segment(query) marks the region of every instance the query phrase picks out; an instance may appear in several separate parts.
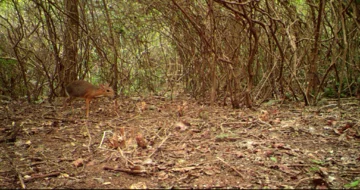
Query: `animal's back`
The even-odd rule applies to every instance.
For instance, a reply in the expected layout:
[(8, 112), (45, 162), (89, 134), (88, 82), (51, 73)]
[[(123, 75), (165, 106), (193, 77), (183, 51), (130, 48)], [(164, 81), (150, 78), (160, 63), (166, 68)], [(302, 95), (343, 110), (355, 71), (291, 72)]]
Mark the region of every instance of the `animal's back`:
[(66, 87), (66, 90), (69, 95), (69, 96), (76, 97), (85, 97), (88, 93), (93, 91), (97, 89), (99, 89), (90, 83), (86, 81), (81, 80), (77, 80), (72, 82)]

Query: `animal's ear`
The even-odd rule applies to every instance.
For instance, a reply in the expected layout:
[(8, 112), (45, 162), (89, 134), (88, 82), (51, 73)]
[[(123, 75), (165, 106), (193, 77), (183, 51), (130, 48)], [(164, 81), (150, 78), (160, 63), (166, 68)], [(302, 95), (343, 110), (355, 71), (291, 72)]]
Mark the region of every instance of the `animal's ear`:
[(103, 89), (106, 88), (110, 87), (109, 86), (109, 84), (107, 83), (103, 83), (105, 84), (100, 84), (99, 87)]

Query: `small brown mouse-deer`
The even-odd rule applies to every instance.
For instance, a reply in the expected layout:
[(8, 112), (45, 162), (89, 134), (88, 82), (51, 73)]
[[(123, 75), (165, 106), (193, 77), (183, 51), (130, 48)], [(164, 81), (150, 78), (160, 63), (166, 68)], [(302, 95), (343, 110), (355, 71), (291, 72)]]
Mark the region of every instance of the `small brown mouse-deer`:
[(72, 82), (66, 87), (66, 91), (69, 96), (70, 97), (66, 99), (64, 103), (64, 107), (66, 107), (66, 103), (69, 102), (71, 105), (71, 103), (76, 97), (85, 98), (86, 106), (86, 117), (90, 116), (89, 115), (89, 105), (92, 99), (95, 98), (104, 96), (111, 97), (113, 98), (115, 94), (114, 93), (113, 89), (107, 84), (101, 85), (99, 87), (95, 86), (90, 83), (86, 81), (81, 80), (77, 80)]

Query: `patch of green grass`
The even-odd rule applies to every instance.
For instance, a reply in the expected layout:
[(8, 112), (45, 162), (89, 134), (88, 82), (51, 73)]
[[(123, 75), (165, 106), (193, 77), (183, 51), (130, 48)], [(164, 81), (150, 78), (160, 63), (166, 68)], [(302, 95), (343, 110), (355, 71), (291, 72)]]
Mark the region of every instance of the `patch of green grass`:
[(323, 161), (319, 160), (311, 160), (312, 162), (319, 165), (323, 165), (325, 163)]
[(218, 135), (217, 134), (216, 138), (221, 138), (219, 139), (228, 138), (230, 135), (226, 133), (222, 133)]
[(271, 160), (275, 162), (277, 162), (277, 158), (275, 157), (270, 157), (270, 161)]
[(360, 180), (359, 182), (359, 180), (355, 180), (357, 181), (354, 181), (350, 183), (344, 185), (345, 188), (352, 188), (360, 186), (359, 185)]
[(311, 166), (310, 171), (315, 172), (320, 171), (320, 168), (318, 167), (312, 167)]

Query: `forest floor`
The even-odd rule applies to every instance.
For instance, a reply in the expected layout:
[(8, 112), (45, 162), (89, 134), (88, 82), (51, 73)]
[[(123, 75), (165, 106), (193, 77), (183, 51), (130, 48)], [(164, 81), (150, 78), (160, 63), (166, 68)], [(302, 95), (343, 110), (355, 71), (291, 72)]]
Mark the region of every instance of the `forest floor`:
[(61, 98), (52, 105), (46, 102), (33, 105), (18, 101), (7, 102), (3, 101), (0, 105), (0, 188), (155, 188), (319, 188), (359, 188), (360, 174), (360, 100), (350, 98), (342, 100), (343, 109), (338, 108), (335, 100), (328, 100), (320, 106), (306, 108), (302, 103), (270, 101), (252, 109), (233, 109), (229, 106), (218, 106), (200, 105), (193, 99), (183, 96), (170, 101), (160, 97), (134, 98), (111, 100), (105, 98), (94, 100), (90, 106), (90, 116), (87, 120), (85, 116), (84, 100), (80, 99), (73, 102), (73, 107), (63, 108)]

